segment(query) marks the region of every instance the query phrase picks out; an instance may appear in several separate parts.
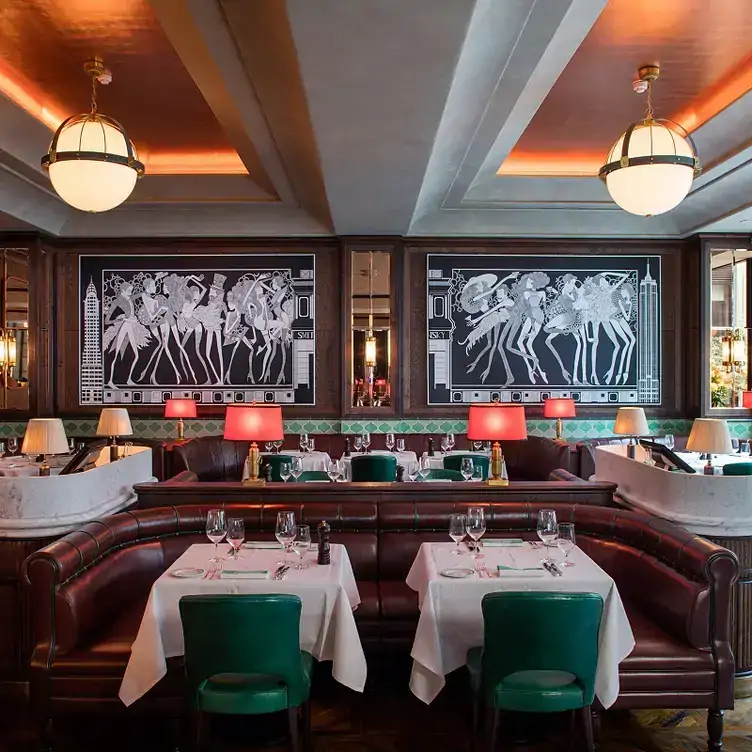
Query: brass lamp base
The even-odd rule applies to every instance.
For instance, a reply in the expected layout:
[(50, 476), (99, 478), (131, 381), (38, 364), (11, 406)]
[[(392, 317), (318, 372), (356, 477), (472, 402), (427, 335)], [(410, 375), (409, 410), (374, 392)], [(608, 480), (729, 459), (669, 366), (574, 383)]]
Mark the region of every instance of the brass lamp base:
[(256, 442), (251, 442), (249, 450), (248, 460), (249, 472), (249, 477), (242, 480), (242, 486), (262, 487), (266, 485), (265, 480), (259, 477), (259, 470), (261, 458), (258, 446)]
[(510, 481), (506, 478), (501, 478), (504, 459), (499, 442), (494, 442), (491, 453), (491, 462), (490, 464), (491, 476), (487, 481), (487, 485), (492, 486), (508, 486)]
[(177, 441), (184, 441), (184, 422), (182, 418), (179, 418), (177, 424)]
[(501, 478), (489, 478), (486, 484), (490, 486), (509, 486), (509, 480)]
[(555, 437), (558, 441), (563, 439), (563, 422), (561, 418), (557, 418), (556, 423), (556, 433)]

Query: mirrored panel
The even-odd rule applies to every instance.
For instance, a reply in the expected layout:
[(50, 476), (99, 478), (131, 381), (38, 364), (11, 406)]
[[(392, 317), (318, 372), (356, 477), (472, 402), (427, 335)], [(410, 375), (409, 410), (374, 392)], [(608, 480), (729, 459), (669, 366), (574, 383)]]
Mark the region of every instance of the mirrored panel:
[(0, 409), (13, 410), (28, 410), (30, 402), (29, 395), (29, 255), (25, 249), (3, 249), (2, 254), (2, 290), (0, 294), (0, 386)]
[(391, 358), (391, 268), (390, 253), (386, 251), (351, 251), (351, 344), (350, 403), (353, 408), (392, 408), (392, 388), (390, 376)]

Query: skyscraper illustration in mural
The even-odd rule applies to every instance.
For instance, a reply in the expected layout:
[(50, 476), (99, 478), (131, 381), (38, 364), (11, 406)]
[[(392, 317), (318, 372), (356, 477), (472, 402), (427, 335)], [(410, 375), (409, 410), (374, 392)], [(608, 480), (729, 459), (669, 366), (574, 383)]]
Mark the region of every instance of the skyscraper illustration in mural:
[(520, 256), (429, 254), (428, 259), (428, 392), (430, 405), (495, 400), (537, 403), (549, 396), (573, 396), (583, 403), (660, 404), (660, 258), (643, 256)]
[(217, 269), (217, 257), (186, 256), (180, 257), (81, 257), (80, 284), (86, 290), (82, 300), (81, 403), (154, 403), (178, 395), (191, 396), (202, 402), (219, 403), (250, 400), (314, 404), (314, 256), (257, 254), (222, 257), (222, 269)]

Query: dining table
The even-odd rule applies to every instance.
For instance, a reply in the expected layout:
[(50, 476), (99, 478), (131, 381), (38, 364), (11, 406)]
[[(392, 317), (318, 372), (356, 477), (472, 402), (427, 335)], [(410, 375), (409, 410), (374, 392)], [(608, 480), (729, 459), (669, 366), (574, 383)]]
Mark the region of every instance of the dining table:
[[(568, 556), (573, 566), (557, 566), (560, 576), (546, 569), (541, 562), (551, 556), (550, 551), (537, 542), (510, 539), (503, 543), (489, 539), (482, 548), (482, 558), (477, 561), (464, 544), (459, 555), (452, 554), (454, 543), (422, 543), (406, 579), (408, 586), (417, 592), (420, 614), (411, 654), (413, 660), (410, 687), (414, 695), (427, 704), (431, 703), (444, 687), (446, 675), (466, 664), (467, 650), (483, 645), (484, 627), (480, 600), (488, 593), (506, 591), (586, 592), (601, 595), (604, 605), (598, 640), (598, 659), (594, 692), (604, 708), (610, 707), (619, 695), (619, 663), (631, 653), (636, 642), (618, 589), (612, 578), (577, 546)], [(558, 624), (551, 628), (566, 629), (567, 624)], [(465, 570), (465, 574), (457, 577), (457, 570)]]
[(147, 693), (167, 672), (167, 659), (183, 655), (184, 645), (179, 609), (180, 598), (187, 595), (246, 594), (294, 594), (301, 598), (300, 647), (319, 661), (332, 661), (332, 675), (338, 682), (358, 692), (364, 691), (367, 671), (365, 657), (353, 613), (361, 601), (347, 549), (341, 544), (331, 543), (331, 564), (318, 566), (314, 550), (301, 558), (308, 568), (295, 569), (295, 559), (280, 579), (274, 579), (283, 550), (275, 541), (250, 541), (245, 543), (238, 559), (226, 557), (216, 565), (209, 563), (215, 550), (212, 544), (193, 544), (154, 582), (119, 690), (119, 698), (127, 707)]
[(422, 457), (427, 458), (430, 469), (440, 469), (444, 468), (444, 458), (453, 454), (471, 457), (482, 457), (490, 460), (490, 452), (478, 451), (470, 451), (456, 450), (448, 453), (441, 453), (437, 452), (433, 455), (429, 455), (425, 451)]

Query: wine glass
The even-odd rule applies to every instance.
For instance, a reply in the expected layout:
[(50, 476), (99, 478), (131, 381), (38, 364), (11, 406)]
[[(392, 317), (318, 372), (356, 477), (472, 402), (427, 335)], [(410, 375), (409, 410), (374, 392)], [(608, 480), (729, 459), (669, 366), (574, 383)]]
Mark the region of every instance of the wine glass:
[(283, 482), (288, 482), (288, 481), (292, 474), (291, 469), (291, 464), (288, 462), (282, 462), (279, 467), (280, 476)]
[(396, 450), (401, 453), (405, 451), (405, 442), (404, 438), (399, 438), (396, 442)]
[(362, 432), (361, 439), (364, 452), (367, 453), (371, 443), (371, 437), (369, 432)]
[(472, 443), (472, 447), (474, 451), (478, 452), (482, 451), (483, 447), (483, 442), (481, 441), (473, 441)]
[(309, 565), (305, 563), (304, 557), (306, 552), (311, 548), (311, 534), (309, 525), (297, 525), (295, 528), (295, 536), (292, 545), (293, 551), (298, 555), (300, 559), (299, 563), (295, 567), (296, 570), (308, 569)]
[(449, 536), (456, 544), (456, 548), (451, 551), (451, 554), (456, 555), (461, 555), (460, 544), (467, 534), (467, 519), (465, 514), (451, 514), (449, 524)]
[(740, 455), (745, 456), (750, 456), (750, 446), (749, 441), (742, 441), (740, 445)]
[(340, 458), (341, 459), (337, 460), (338, 476), (341, 480), (346, 481), (348, 478), (348, 474), (347, 469), (348, 465), (344, 459)]
[(362, 444), (362, 439), (360, 436), (356, 436), (353, 440), (353, 446), (357, 454), (361, 452)]
[(669, 450), (673, 450), (675, 446), (675, 438), (673, 434), (666, 434), (664, 438), (665, 445)]
[(393, 433), (387, 433), (385, 439), (386, 447), (390, 452), (394, 450), (395, 444), (395, 437)]
[(278, 511), (275, 532), (275, 536), (278, 541), (284, 547), (284, 560), (276, 563), (279, 565), (288, 565), (288, 548), (295, 537), (296, 529), (294, 512), (290, 511)]
[(739, 439), (735, 438), (731, 439), (732, 450), (734, 454), (738, 453), (739, 449)]
[(304, 453), (307, 451), (309, 440), (308, 433), (304, 433), (299, 435), (299, 445), (300, 451)]
[(303, 462), (301, 457), (292, 457), (291, 462), (291, 474), (296, 483), (303, 472)]
[(6, 444), (4, 440), (0, 441), (0, 457), (1, 457), (5, 456), (6, 450)]
[[(69, 454), (73, 454), (75, 451), (75, 442), (74, 438), (70, 437), (68, 440)], [(2, 450), (4, 453), (4, 443), (0, 441), (0, 445), (2, 445)]]
[(407, 468), (408, 476), (411, 481), (416, 481), (420, 473), (420, 468), (421, 466), (419, 462), (414, 461), (409, 463)]
[(313, 437), (309, 437), (308, 442), (307, 449), (308, 453), (311, 453), (315, 451), (315, 440)]
[(571, 523), (562, 523), (558, 525), (558, 534), (556, 540), (556, 544), (565, 557), (563, 564), (564, 567), (575, 566), (568, 559), (569, 554), (576, 544), (575, 533), (575, 526)]
[(283, 444), (283, 440), (276, 440), (272, 442), (276, 453), (278, 454)]
[(267, 453), (271, 453), (274, 447), (274, 443), (272, 442), (265, 442), (265, 450)]
[(426, 456), (421, 458), (420, 461), (419, 474), (421, 478), (425, 480), (430, 473), (431, 467), (430, 458)]
[(481, 558), (480, 545), (479, 541), (486, 531), (486, 523), (483, 507), (470, 507), (467, 513), (467, 532), (474, 543), (474, 558), (477, 560)]
[(452, 433), (448, 433), (446, 434), (448, 449), (450, 453), (453, 449), (455, 445), (455, 435)]
[(14, 437), (8, 439), (8, 448), (11, 455), (15, 455), (18, 450), (18, 439)]
[(556, 514), (555, 510), (547, 509), (541, 509), (538, 514), (537, 525), (537, 534), (545, 546), (550, 546), (556, 538), (558, 533)]
[(466, 457), (462, 459), (460, 468), (463, 478), (467, 481), (469, 481), (473, 475), (474, 469), (474, 464), (471, 458)]
[(243, 557), (238, 553), (245, 539), (244, 519), (240, 518), (227, 518), (227, 541), (231, 547), (231, 555), (234, 561)]
[(472, 476), (473, 481), (481, 482), (484, 480), (484, 476), (483, 467), (479, 464), (474, 466)]
[(335, 482), (339, 476), (339, 467), (337, 461), (333, 460), (329, 460), (326, 464), (326, 471), (329, 478), (331, 482)]
[(441, 440), (440, 441), (440, 446), (442, 454), (446, 454), (446, 453), (448, 449), (448, 441), (447, 436), (442, 436)]
[(215, 545), (214, 557), (209, 560), (213, 565), (218, 563), (222, 560), (218, 555), (218, 544), (224, 539), (227, 532), (227, 526), (225, 517), (225, 513), (223, 509), (212, 509), (207, 512), (206, 534), (209, 539)]

